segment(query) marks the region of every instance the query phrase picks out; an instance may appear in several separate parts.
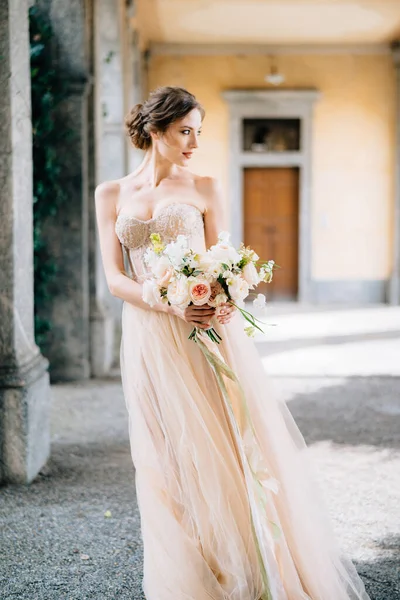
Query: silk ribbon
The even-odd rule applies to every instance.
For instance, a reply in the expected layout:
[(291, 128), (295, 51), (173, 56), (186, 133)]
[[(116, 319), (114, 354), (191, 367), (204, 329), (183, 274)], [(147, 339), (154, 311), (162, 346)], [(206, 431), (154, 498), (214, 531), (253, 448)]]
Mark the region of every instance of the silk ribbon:
[[(226, 363), (215, 343), (205, 334), (201, 330), (197, 330), (195, 340), (212, 369), (224, 400), (239, 451), (246, 483), (251, 513), (252, 532), (257, 552), (264, 589), (260, 600), (273, 600), (270, 581), (276, 579), (268, 574), (269, 564), (275, 564), (275, 559), (272, 554), (273, 540), (280, 536), (280, 530), (277, 524), (267, 519), (266, 508), (268, 502), (267, 492), (277, 494), (279, 490), (278, 482), (269, 474), (258, 445), (256, 434), (243, 389), (236, 375)], [(236, 384), (239, 394), (244, 422), (242, 432), (235, 416), (232, 403), (230, 399), (224, 376)], [(270, 531), (263, 527), (263, 519), (269, 521), (271, 529)], [(269, 549), (265, 543), (265, 534), (269, 537)]]

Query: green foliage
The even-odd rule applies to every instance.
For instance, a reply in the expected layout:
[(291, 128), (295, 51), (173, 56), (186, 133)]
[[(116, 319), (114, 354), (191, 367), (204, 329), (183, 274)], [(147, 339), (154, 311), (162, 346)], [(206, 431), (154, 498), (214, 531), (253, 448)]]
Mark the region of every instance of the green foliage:
[(53, 54), (54, 50), (51, 26), (35, 5), (29, 10), (30, 32), (31, 87), (33, 147), (34, 256), (35, 335), (37, 344), (41, 347), (46, 342), (46, 336), (51, 329), (51, 323), (48, 318), (39, 316), (48, 313), (51, 300), (51, 285), (57, 272), (57, 266), (49, 250), (43, 230), (46, 224), (55, 220), (60, 206), (67, 200), (62, 183), (62, 168), (57, 149), (66, 133), (57, 116), (57, 108), (65, 96), (64, 86), (55, 66)]

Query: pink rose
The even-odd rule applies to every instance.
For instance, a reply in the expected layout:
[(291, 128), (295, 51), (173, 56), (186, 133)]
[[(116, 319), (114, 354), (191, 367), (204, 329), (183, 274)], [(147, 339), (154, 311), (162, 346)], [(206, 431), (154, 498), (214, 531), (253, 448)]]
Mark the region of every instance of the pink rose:
[(204, 279), (197, 278), (197, 279), (191, 282), (189, 286), (189, 291), (190, 297), (194, 305), (201, 306), (207, 303), (210, 297), (211, 293), (211, 287), (208, 281)]
[(216, 307), (223, 303), (227, 302), (228, 298), (224, 291), (222, 285), (217, 281), (211, 284), (211, 294), (208, 303), (211, 307)]

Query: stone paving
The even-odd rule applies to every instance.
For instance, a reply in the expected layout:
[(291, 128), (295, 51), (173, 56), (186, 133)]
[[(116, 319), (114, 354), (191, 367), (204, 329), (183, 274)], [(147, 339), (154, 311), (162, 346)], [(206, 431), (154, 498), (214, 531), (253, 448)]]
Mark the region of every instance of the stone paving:
[[(6, 486), (0, 489), (0, 599), (55, 600), (117, 599), (144, 600), (141, 588), (143, 562), (139, 515), (135, 500), (134, 473), (130, 455), (126, 411), (120, 384), (118, 378), (79, 384), (53, 385), (52, 436), (52, 458), (36, 481), (29, 486)], [(299, 340), (286, 339), (286, 350), (277, 339), (276, 347), (268, 350), (259, 343), (266, 369), (272, 374), (276, 393), (287, 402), (309, 446), (309, 456), (314, 465), (342, 547), (354, 561), (373, 600), (400, 600), (399, 556), (400, 540), (399, 500), (400, 496), (400, 378), (396, 373), (383, 376), (376, 373), (352, 376), (345, 349), (352, 339), (343, 344), (345, 370), (341, 366), (340, 352), (332, 358), (333, 374), (320, 374), (318, 366), (312, 371), (313, 355), (302, 363), (306, 373), (281, 373), (277, 367), (277, 355), (284, 365), (284, 355), (300, 349)], [(324, 342), (326, 356), (342, 344), (328, 344), (329, 331)], [(313, 348), (308, 341), (303, 340), (304, 353)], [(387, 332), (380, 331), (384, 343)], [(383, 343), (381, 352), (388, 351)]]

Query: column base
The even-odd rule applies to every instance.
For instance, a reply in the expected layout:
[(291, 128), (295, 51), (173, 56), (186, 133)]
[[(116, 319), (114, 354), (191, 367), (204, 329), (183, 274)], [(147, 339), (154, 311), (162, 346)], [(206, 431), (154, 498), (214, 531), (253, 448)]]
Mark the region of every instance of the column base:
[(0, 474), (0, 482), (28, 484), (33, 480), (48, 460), (50, 453), (50, 418), (51, 402), (48, 370), (48, 361), (38, 354), (28, 364), (19, 367), (4, 369), (0, 369), (0, 409), (1, 413), (0, 428), (1, 457)]

